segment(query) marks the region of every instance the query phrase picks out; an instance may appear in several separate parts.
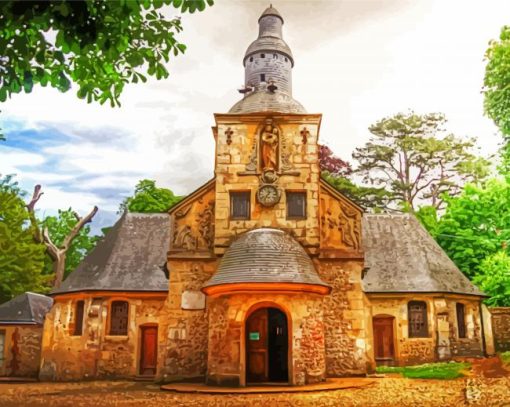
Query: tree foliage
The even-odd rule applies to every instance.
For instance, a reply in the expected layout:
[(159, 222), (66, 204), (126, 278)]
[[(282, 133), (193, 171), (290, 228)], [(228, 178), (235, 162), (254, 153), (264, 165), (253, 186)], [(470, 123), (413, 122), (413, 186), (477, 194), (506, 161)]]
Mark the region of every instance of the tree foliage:
[(356, 149), (352, 157), (358, 161), (357, 173), (362, 176), (367, 185), (386, 188), (389, 198), (389, 209), (403, 208), (413, 211), (417, 209), (418, 203), (431, 205), (436, 208), (443, 208), (443, 195), (453, 196), (460, 193), (463, 184), (470, 181), (475, 182), (485, 179), (489, 172), (488, 161), (475, 155), (472, 151), (474, 146), (474, 139), (464, 140), (445, 132), (444, 125), (446, 120), (442, 114), (417, 115), (411, 112), (407, 114), (400, 113), (377, 122), (369, 128), (372, 136), (365, 146)]
[(182, 26), (179, 17), (167, 18), (160, 12), (163, 6), (171, 6), (190, 13), (204, 10), (207, 4), (212, 5), (214, 0), (82, 0), (30, 1), (12, 0), (0, 2), (0, 101), (4, 101), (13, 94), (32, 91), (34, 85), (50, 86), (64, 92), (70, 89), (72, 81), (78, 86), (77, 94), (80, 98), (101, 103), (109, 101), (112, 106), (119, 105), (119, 97), (126, 83), (146, 82), (146, 75), (161, 79), (169, 76), (165, 65), (172, 55), (176, 56), (185, 51), (185, 45), (177, 40), (175, 34), (181, 32)]
[(7, 301), (26, 291), (46, 291), (48, 279), (43, 276), (42, 271), (44, 263), (45, 249), (44, 245), (34, 240), (34, 234), (23, 199), (23, 193), (16, 182), (12, 181), (12, 176), (0, 177), (0, 303)]
[(485, 258), (480, 265), (481, 273), (475, 276), (474, 281), (484, 292), (491, 296), (485, 302), (491, 306), (503, 306), (510, 307), (510, 257), (507, 251), (500, 251)]
[[(72, 241), (66, 253), (64, 278), (68, 276), (79, 264), (84, 258), (95, 246), (100, 237), (91, 235), (90, 225), (86, 225), (81, 228), (79, 232)], [(58, 210), (57, 216), (46, 216), (40, 223), (40, 228), (48, 230), (49, 237), (55, 246), (60, 247), (76, 225), (78, 221), (71, 207), (66, 210)], [(54, 260), (47, 254), (45, 258), (44, 274), (54, 276)]]
[(467, 184), (459, 197), (447, 198), (447, 207), (443, 215), (438, 219), (436, 224), (433, 220), (424, 223), (428, 230), (435, 236), (437, 241), (464, 274), (471, 278), (478, 274), (484, 274), (482, 263), (486, 257), (493, 255), (502, 250), (507, 251), (507, 245), (510, 240), (510, 185), (503, 180), (491, 179), (484, 186)]
[(324, 171), (321, 175), (323, 179), (340, 192), (357, 204), (363, 208), (375, 212), (379, 212), (386, 208), (388, 204), (389, 195), (384, 188), (366, 187), (355, 184), (351, 179), (343, 176), (336, 176)]
[(168, 211), (171, 207), (183, 198), (175, 195), (170, 189), (156, 187), (156, 181), (145, 179), (140, 181), (139, 181), (135, 188), (134, 196), (126, 198), (120, 205), (119, 212), (127, 210), (131, 212), (152, 213), (162, 213)]
[(491, 41), (485, 55), (487, 62), (484, 79), (484, 106), (486, 114), (492, 119), (506, 138), (510, 137), (510, 33), (510, 26), (503, 26), (498, 40)]
[(352, 172), (352, 168), (349, 162), (343, 160), (339, 157), (335, 155), (331, 149), (325, 145), (319, 145), (319, 163), (321, 171), (324, 171), (335, 177), (341, 176), (344, 177), (349, 176)]

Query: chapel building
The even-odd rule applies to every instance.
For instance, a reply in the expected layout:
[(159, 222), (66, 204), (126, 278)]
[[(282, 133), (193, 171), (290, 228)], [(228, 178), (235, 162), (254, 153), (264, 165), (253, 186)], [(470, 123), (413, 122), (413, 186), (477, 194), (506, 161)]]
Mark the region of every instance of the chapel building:
[(321, 178), (319, 163), (319, 137), (321, 114), (308, 113), (292, 94), (292, 70), (295, 60), (282, 34), (283, 17), (271, 6), (259, 17), (259, 35), (244, 54), (245, 82), (241, 100), (226, 113), (214, 114), (213, 136), (216, 144), (214, 178), (170, 209), (169, 214), (124, 214), (109, 233), (52, 295), (54, 303), (44, 323), (39, 377), (46, 380), (74, 380), (98, 378), (150, 378), (158, 381), (199, 380), (216, 385), (243, 386), (263, 382), (280, 382), (298, 385), (321, 382), (328, 377), (363, 375), (374, 371), (376, 364), (404, 365), (450, 359), (457, 356), (483, 356), (485, 352), (484, 294), (471, 284), (412, 215), (368, 214)]

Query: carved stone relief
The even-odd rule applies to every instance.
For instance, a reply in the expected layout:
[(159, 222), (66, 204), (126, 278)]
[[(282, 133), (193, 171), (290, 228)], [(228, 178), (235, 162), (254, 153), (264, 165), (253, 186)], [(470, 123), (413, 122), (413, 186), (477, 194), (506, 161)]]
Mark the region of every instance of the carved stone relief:
[(215, 234), (214, 223), (215, 203), (213, 190), (210, 190), (187, 205), (179, 209), (173, 214), (174, 218), (173, 226), (174, 230), (172, 242), (172, 249), (182, 250), (186, 251), (207, 250), (212, 249), (214, 242), (214, 232)]
[(272, 120), (268, 119), (262, 131), (260, 136), (261, 146), (261, 164), (262, 170), (278, 170), (278, 149), (280, 136), (278, 128), (272, 124)]
[(327, 246), (343, 246), (352, 250), (359, 251), (361, 248), (361, 216), (359, 212), (345, 203), (326, 195), (321, 198), (321, 203), (322, 213), (320, 218), (321, 224), (321, 235)]

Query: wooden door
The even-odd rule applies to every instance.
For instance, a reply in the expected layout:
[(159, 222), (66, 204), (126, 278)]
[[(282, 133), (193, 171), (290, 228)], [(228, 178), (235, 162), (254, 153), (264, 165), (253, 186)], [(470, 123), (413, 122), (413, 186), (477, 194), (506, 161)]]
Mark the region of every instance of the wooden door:
[(144, 327), (141, 327), (141, 349), (140, 370), (140, 374), (145, 376), (153, 376), (156, 374), (157, 364), (157, 354), (158, 332), (157, 326), (148, 326)]
[(268, 381), (268, 354), (267, 337), (268, 315), (267, 308), (256, 310), (249, 318), (246, 323), (246, 348), (247, 370), (247, 382), (263, 382)]
[(394, 317), (375, 317), (373, 320), (374, 344), (375, 354), (375, 359), (383, 361), (392, 360), (394, 359), (394, 346), (393, 323)]

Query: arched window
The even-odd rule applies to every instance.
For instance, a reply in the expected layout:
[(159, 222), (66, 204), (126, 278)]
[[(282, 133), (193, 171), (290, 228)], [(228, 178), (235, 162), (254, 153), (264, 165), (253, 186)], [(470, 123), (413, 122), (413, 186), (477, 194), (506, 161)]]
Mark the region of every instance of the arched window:
[(408, 304), (408, 313), (409, 335), (410, 338), (423, 337), (428, 337), (427, 309), (426, 303), (422, 301), (410, 301)]
[(128, 331), (128, 316), (129, 306), (128, 302), (124, 301), (113, 301), (111, 304), (110, 332), (110, 335), (127, 335)]
[(465, 305), (461, 303), (456, 303), (457, 327), (458, 325), (458, 337), (461, 338), (466, 338), (466, 334), (465, 313)]

